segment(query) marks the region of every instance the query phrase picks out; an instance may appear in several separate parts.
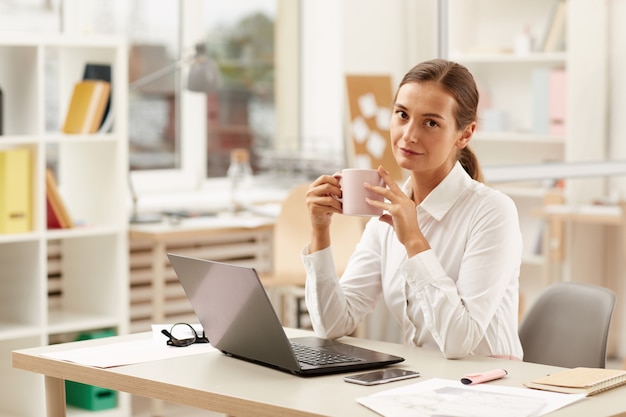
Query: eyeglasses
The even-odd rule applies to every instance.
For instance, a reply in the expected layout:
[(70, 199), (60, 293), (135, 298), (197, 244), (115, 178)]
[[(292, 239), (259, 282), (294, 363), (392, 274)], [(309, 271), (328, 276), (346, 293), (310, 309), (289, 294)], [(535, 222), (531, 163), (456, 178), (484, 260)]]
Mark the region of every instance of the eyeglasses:
[(195, 329), (189, 323), (176, 323), (168, 330), (162, 328), (161, 332), (170, 339), (166, 342), (168, 346), (181, 347), (185, 347), (197, 343), (209, 343), (209, 341), (206, 337), (203, 329), (202, 336), (199, 336)]

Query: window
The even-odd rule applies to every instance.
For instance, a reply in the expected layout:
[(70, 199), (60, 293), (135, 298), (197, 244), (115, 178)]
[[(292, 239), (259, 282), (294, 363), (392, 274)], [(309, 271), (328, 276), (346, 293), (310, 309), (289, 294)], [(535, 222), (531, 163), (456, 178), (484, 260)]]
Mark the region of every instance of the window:
[[(319, 149), (321, 135), (311, 136), (314, 146), (303, 145), (308, 136), (300, 133), (301, 65), (301, 0), (23, 0), (0, 5), (0, 21), (19, 31), (41, 30), (87, 36), (92, 33), (122, 35), (128, 39), (129, 69), (129, 160), (134, 188), (139, 192), (168, 190), (197, 189), (208, 179), (225, 175), (231, 148), (240, 147), (250, 148), (254, 167), (259, 172), (265, 169), (278, 167), (293, 171), (321, 167), (309, 157)], [(188, 67), (176, 63), (194, 52), (194, 45), (204, 43), (221, 71), (223, 83), (219, 93), (212, 95), (190, 92), (184, 88)], [(147, 82), (145, 77), (162, 69), (162, 75)], [(324, 160), (328, 160), (328, 154), (339, 155), (322, 146)], [(298, 162), (301, 152), (306, 152), (308, 161)], [(308, 123), (322, 129), (327, 123)], [(37, 15), (44, 15), (45, 23), (38, 23)]]
[[(278, 0), (181, 1), (161, 0), (118, 0), (114, 2), (102, 0), (89, 0), (93, 32), (124, 34), (129, 38), (129, 160), (136, 188), (140, 190), (150, 189), (154, 183), (160, 188), (195, 188), (207, 177), (224, 177), (228, 166), (230, 151), (235, 148), (247, 148), (252, 156), (253, 168), (259, 169), (259, 156), (274, 148), (276, 133), (276, 114), (274, 101), (275, 31)], [(197, 43), (203, 44), (214, 61), (221, 75), (221, 86), (217, 92), (208, 94), (185, 92), (186, 65), (175, 65), (182, 58), (192, 54)], [(155, 72), (167, 68), (172, 70), (149, 82)]]
[(205, 42), (210, 55), (215, 59), (221, 74), (222, 84), (217, 94), (208, 97), (207, 108), (208, 124), (206, 146), (206, 168), (208, 177), (219, 177), (224, 176), (228, 167), (230, 152), (235, 148), (244, 148), (250, 151), (253, 169), (258, 170), (258, 156), (263, 150), (273, 149), (276, 130), (276, 115), (274, 103), (274, 83), (276, 0), (230, 0), (226, 2), (204, 2)]
[(179, 127), (180, 72), (177, 65), (180, 55), (179, 22), (179, 7), (177, 2), (165, 0), (135, 0), (130, 2), (123, 2), (127, 8), (126, 15), (129, 58), (129, 169), (134, 170), (176, 169), (181, 168)]

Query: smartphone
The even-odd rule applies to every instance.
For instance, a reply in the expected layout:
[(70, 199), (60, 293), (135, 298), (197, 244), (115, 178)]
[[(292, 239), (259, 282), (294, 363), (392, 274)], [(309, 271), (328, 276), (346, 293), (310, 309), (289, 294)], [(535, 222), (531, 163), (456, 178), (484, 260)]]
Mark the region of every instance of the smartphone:
[(364, 385), (376, 385), (406, 379), (418, 377), (420, 376), (420, 372), (397, 368), (389, 368), (371, 372), (348, 376), (344, 376), (344, 381)]

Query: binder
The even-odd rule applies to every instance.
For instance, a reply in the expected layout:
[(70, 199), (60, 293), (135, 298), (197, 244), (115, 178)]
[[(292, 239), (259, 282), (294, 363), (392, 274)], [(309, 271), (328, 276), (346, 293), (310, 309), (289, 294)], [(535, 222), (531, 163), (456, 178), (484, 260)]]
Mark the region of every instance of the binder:
[(567, 89), (567, 74), (565, 68), (555, 68), (550, 71), (549, 78), (549, 133), (553, 135), (565, 135), (566, 133), (567, 121), (566, 119), (567, 113), (566, 103), (567, 99), (566, 95)]
[(62, 130), (64, 133), (79, 134), (93, 133), (97, 132), (102, 122), (110, 94), (110, 83), (105, 81), (97, 80), (84, 80), (75, 84), (73, 92)]
[(30, 231), (32, 227), (32, 172), (30, 151), (25, 148), (17, 148), (0, 151), (0, 233), (21, 233)]
[(551, 69), (547, 68), (537, 68), (532, 71), (531, 77), (532, 81), (531, 91), (532, 89), (532, 132), (539, 134), (546, 134), (549, 132), (550, 122), (550, 99), (549, 94), (550, 88), (550, 75)]

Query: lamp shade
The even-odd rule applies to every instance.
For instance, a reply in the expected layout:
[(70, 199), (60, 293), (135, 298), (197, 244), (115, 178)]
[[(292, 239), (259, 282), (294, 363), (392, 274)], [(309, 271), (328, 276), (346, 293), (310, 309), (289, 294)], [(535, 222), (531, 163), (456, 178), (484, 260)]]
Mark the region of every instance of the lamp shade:
[(203, 44), (196, 44), (196, 53), (189, 70), (187, 84), (187, 89), (191, 91), (198, 92), (208, 93), (217, 91), (220, 87), (221, 81), (220, 73), (215, 64), (208, 54), (206, 48)]

